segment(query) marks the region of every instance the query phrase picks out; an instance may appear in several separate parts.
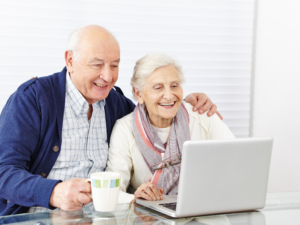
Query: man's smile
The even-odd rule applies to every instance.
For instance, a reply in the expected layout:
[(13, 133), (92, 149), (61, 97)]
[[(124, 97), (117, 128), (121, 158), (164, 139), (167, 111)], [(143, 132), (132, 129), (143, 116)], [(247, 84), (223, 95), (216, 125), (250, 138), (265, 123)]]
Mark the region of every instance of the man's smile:
[(94, 82), (95, 85), (102, 88), (107, 86), (108, 85), (103, 85), (95, 83)]

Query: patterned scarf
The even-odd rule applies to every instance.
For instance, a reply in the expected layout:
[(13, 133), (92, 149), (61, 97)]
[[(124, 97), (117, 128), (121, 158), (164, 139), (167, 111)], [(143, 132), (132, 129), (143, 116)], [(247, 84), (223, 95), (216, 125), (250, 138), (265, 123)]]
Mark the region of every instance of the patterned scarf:
[[(183, 144), (186, 140), (190, 140), (189, 117), (187, 110), (182, 103), (172, 121), (169, 137), (166, 146), (162, 142), (158, 135), (157, 131), (151, 125), (145, 104), (142, 105), (138, 104), (133, 113), (133, 118), (132, 122), (133, 128), (133, 132), (139, 148), (143, 156), (146, 163), (152, 174), (151, 182), (155, 185), (161, 188), (164, 188), (164, 194), (169, 195), (175, 195), (178, 193), (178, 189), (180, 170), (180, 164), (170, 166), (157, 170), (153, 170), (152, 165), (162, 162), (162, 152), (165, 159), (171, 156), (182, 153)], [(159, 164), (158, 167), (163, 167), (163, 164)]]

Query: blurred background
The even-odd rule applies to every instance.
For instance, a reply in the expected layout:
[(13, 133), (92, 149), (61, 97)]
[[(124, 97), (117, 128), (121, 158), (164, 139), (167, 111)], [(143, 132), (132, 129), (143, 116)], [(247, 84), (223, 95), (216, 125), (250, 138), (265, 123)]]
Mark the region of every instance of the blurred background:
[(136, 60), (151, 52), (159, 52), (173, 56), (182, 64), (185, 75), (184, 95), (194, 92), (204, 92), (213, 100), (224, 117), (224, 121), (237, 137), (251, 137), (270, 136), (274, 138), (274, 144), (268, 191), (273, 192), (300, 191), (300, 134), (300, 108), (297, 100), (300, 93), (300, 0), (153, 0), (54, 0), (50, 1), (30, 0), (0, 0), (0, 112), (10, 95), (16, 90), (19, 85), (32, 77), (46, 76), (62, 70), (65, 64), (64, 53), (70, 33), (76, 29), (89, 24), (95, 24), (103, 26), (112, 32), (120, 43), (121, 51), (121, 61), (118, 81), (116, 85), (121, 87), (127, 97), (132, 98), (130, 80)]

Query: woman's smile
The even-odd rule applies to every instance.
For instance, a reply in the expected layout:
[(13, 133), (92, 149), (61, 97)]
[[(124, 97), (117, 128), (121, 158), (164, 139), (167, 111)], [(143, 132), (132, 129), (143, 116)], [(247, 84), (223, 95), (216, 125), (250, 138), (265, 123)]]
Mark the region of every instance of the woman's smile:
[(142, 91), (137, 97), (140, 104), (145, 104), (148, 112), (149, 118), (152, 124), (157, 127), (161, 127), (161, 128), (170, 126), (174, 117), (175, 117), (178, 110), (181, 104), (183, 97), (183, 92), (177, 70), (173, 66), (169, 65), (156, 69), (147, 79), (147, 81)]

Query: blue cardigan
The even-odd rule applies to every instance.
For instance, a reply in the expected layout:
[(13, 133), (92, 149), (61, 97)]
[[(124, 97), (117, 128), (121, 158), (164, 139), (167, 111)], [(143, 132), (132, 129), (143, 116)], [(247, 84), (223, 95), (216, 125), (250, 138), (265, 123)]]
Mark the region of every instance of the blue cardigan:
[[(53, 188), (60, 180), (55, 180), (45, 179), (50, 172), (60, 152), (53, 146), (58, 146), (60, 151), (62, 139), (62, 130), (65, 100), (66, 82), (66, 67), (61, 72), (45, 77), (38, 78), (27, 81), (18, 88), (16, 92), (11, 95), (4, 108), (0, 116), (0, 216), (8, 215), (27, 212), (30, 206), (40, 206), (52, 209), (49, 203)], [(135, 106), (132, 101), (126, 98), (123, 94), (120, 88), (116, 87), (110, 91), (106, 101), (105, 109), (107, 130), (107, 142), (109, 143), (111, 132), (116, 120), (132, 112)]]

